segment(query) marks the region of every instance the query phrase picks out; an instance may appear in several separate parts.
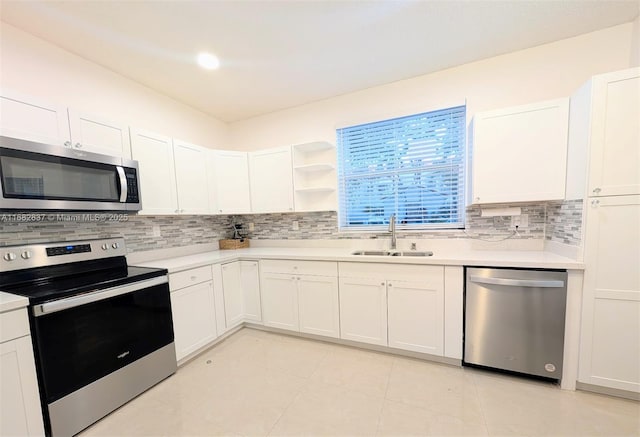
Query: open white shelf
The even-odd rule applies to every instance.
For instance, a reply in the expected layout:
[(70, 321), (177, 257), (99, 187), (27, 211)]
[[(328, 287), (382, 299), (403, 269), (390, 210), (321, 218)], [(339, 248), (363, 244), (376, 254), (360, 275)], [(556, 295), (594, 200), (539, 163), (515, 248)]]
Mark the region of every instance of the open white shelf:
[(294, 192), (296, 211), (318, 211), (337, 210), (336, 150), (334, 146), (327, 142), (312, 142), (292, 146), (292, 159), (294, 171)]
[(335, 188), (331, 187), (311, 187), (309, 188), (296, 188), (295, 190), (296, 192), (311, 193), (331, 192), (335, 191)]
[(335, 166), (331, 164), (325, 163), (320, 163), (316, 164), (308, 164), (296, 166), (293, 168), (296, 170), (304, 172), (310, 172), (327, 171), (334, 170)]

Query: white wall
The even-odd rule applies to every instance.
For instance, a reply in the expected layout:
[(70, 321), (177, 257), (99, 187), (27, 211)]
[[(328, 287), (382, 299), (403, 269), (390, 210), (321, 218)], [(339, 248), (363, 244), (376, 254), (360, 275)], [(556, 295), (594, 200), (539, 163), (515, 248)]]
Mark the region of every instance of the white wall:
[(632, 22), (632, 28), (630, 61), (630, 66), (634, 67), (636, 66), (640, 66), (640, 15)]
[(561, 97), (569, 96), (592, 75), (628, 68), (631, 63), (633, 23), (628, 23), (599, 31), (512, 53), (495, 57), (426, 75), (360, 91), (230, 124), (231, 145), (238, 150), (252, 150), (307, 142), (322, 139), (335, 142), (335, 128), (341, 125), (356, 124), (460, 104), (467, 100), (468, 121), (475, 112)]
[(110, 119), (122, 121), (133, 126), (150, 130), (204, 146), (215, 148), (226, 148), (228, 143), (228, 128), (227, 124), (168, 97), (114, 72), (82, 58), (5, 23), (0, 23), (0, 87), (15, 91)]

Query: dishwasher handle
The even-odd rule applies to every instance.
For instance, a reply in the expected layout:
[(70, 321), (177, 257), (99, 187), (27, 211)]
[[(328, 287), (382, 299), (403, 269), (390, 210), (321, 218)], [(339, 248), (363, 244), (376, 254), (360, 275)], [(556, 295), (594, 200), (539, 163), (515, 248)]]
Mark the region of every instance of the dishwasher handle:
[(530, 287), (553, 288), (562, 288), (566, 284), (561, 280), (536, 280), (518, 279), (500, 278), (486, 277), (471, 275), (470, 278), (471, 282), (481, 284), (500, 285), (509, 286)]

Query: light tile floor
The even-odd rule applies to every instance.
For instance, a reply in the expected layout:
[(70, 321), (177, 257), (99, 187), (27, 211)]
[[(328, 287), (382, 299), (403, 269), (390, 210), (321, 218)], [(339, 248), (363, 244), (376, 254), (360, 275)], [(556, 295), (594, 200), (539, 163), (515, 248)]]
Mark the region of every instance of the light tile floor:
[(459, 368), (249, 329), (244, 329), (179, 369), (177, 373), (84, 431), (81, 437), (139, 435), (155, 436), (254, 435), (315, 435), (319, 436), (428, 435), (458, 436), (492, 435), (537, 436), (640, 435), (640, 403), (591, 393), (562, 391), (556, 385), (465, 368)]

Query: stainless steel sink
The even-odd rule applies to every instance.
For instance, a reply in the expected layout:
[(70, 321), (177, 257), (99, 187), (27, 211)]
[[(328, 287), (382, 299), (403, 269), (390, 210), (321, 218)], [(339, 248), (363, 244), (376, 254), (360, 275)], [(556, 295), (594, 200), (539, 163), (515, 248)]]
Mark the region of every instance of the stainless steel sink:
[(393, 253), (389, 251), (364, 250), (358, 250), (360, 251), (356, 251), (352, 252), (352, 255), (357, 255), (376, 256), (389, 256)]
[(433, 256), (433, 252), (431, 251), (405, 251), (401, 252), (395, 252), (391, 253), (391, 256), (397, 256), (420, 257), (424, 257)]
[(429, 251), (397, 251), (375, 250), (360, 250), (352, 252), (352, 255), (377, 256), (399, 256), (422, 257), (433, 256), (433, 252)]

